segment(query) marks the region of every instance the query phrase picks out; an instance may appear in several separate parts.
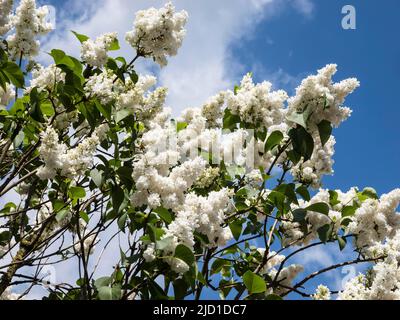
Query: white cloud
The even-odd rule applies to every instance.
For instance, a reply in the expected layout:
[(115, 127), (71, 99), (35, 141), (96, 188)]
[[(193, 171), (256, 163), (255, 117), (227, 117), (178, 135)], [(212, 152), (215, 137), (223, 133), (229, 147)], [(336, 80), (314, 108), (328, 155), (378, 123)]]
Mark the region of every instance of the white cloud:
[(306, 16), (310, 17), (314, 11), (314, 3), (310, 0), (293, 0), (293, 5), (296, 10)]
[[(287, 3), (292, 2), (296, 9), (307, 15), (311, 9), (306, 5), (311, 1), (293, 0), (243, 0), (215, 1), (211, 0), (195, 1), (176, 0), (174, 3), (178, 10), (185, 9), (189, 14), (186, 39), (177, 57), (171, 58), (168, 66), (159, 72), (160, 84), (169, 88), (168, 104), (176, 112), (188, 106), (197, 106), (204, 102), (208, 97), (215, 94), (220, 90), (231, 88), (239, 74), (243, 72), (239, 62), (230, 53), (230, 46), (245, 38), (254, 36), (254, 28), (259, 20), (278, 14)], [(91, 1), (89, 7), (83, 6), (81, 2), (74, 0), (65, 7), (58, 18), (56, 31), (47, 40), (43, 50), (48, 52), (52, 48), (60, 48), (71, 54), (79, 54), (79, 43), (69, 31), (74, 30), (93, 37), (105, 32), (118, 31), (123, 55), (132, 56), (134, 51), (123, 40), (126, 31), (131, 30), (135, 12), (152, 6), (159, 7), (166, 1), (159, 1), (99, 0)], [(149, 70), (149, 62), (138, 66), (141, 71)], [(75, 8), (72, 13), (68, 8)], [(49, 58), (45, 56), (46, 61), (50, 62)], [(151, 69), (158, 73), (156, 69)]]

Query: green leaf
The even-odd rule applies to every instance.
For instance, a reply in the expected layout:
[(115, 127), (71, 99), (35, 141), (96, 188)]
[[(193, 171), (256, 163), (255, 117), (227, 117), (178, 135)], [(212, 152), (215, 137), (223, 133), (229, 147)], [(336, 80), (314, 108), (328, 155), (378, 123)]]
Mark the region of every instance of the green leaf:
[(379, 198), (375, 189), (368, 187), (369, 188), (365, 188), (360, 194), (359, 192), (359, 198), (362, 198), (359, 200), (363, 201), (369, 198), (370, 199), (379, 199)]
[(289, 135), (291, 138), (294, 151), (304, 157), (304, 161), (306, 161), (310, 159), (313, 153), (314, 147), (314, 142), (312, 136), (302, 127), (298, 126), (297, 128), (292, 129), (289, 131)]
[(308, 211), (318, 212), (324, 214), (324, 215), (328, 215), (330, 210), (328, 205), (325, 203), (319, 202), (321, 203), (315, 203), (305, 208)]
[(345, 238), (338, 236), (338, 239), (337, 239), (339, 247), (341, 251), (345, 248), (347, 243), (346, 238)]
[(342, 217), (349, 217), (354, 215), (357, 209), (355, 206), (345, 206), (344, 208), (343, 206), (342, 213)]
[(330, 122), (326, 120), (322, 120), (318, 125), (318, 129), (322, 145), (323, 146), (327, 143), (331, 135), (332, 131), (332, 126)]
[(169, 236), (169, 237), (164, 238), (160, 240), (156, 241), (156, 249), (160, 250), (164, 250), (166, 248), (170, 246), (173, 240), (173, 236)]
[(100, 188), (102, 184), (103, 181), (102, 172), (95, 168), (96, 169), (91, 170), (90, 175), (93, 181), (98, 188)]
[(307, 128), (307, 123), (308, 117), (307, 113), (301, 112), (303, 113), (299, 113), (295, 112), (286, 117), (286, 119), (299, 125), (303, 127), (303, 128)]
[(178, 133), (180, 131), (187, 128), (188, 124), (185, 122), (177, 122), (176, 126), (177, 130)]
[(213, 263), (211, 267), (211, 275), (219, 273), (225, 266), (230, 266), (230, 261), (229, 261), (222, 259), (216, 259)]
[(89, 223), (89, 219), (90, 221), (88, 214), (86, 212), (82, 211), (80, 211), (79, 214), (82, 219), (87, 223)]
[(329, 189), (330, 200), (329, 204), (332, 206), (334, 206), (340, 203), (340, 201), (338, 199), (338, 193), (336, 191), (330, 190)]
[(85, 189), (81, 187), (71, 187), (68, 192), (70, 198), (73, 199), (80, 199), (85, 197), (86, 195)]
[(301, 209), (301, 208), (293, 211), (293, 221), (296, 222), (300, 222), (304, 221), (307, 214), (307, 211), (305, 209)]
[(117, 223), (120, 230), (123, 231), (125, 230), (125, 226), (128, 215), (126, 213), (124, 214), (120, 217), (118, 219)]
[(163, 220), (168, 224), (172, 222), (173, 218), (172, 214), (166, 209), (162, 207), (159, 207), (153, 210), (162, 220)]
[(327, 224), (321, 227), (317, 230), (319, 237), (319, 239), (323, 242), (327, 242), (330, 238), (333, 230), (331, 225), (329, 224)]
[(250, 294), (262, 293), (266, 291), (266, 285), (264, 279), (256, 274), (249, 270), (243, 276), (243, 281), (246, 287)]
[(115, 212), (119, 213), (121, 209), (121, 206), (123, 202), (125, 197), (124, 192), (119, 186), (114, 186), (113, 188), (112, 186), (112, 191), (111, 195), (113, 208), (115, 211)]
[(122, 294), (121, 287), (118, 285), (116, 285), (112, 287), (102, 287), (98, 289), (98, 295), (100, 300), (117, 300), (121, 299)]
[(2, 66), (1, 70), (15, 86), (19, 88), (23, 88), (24, 86), (24, 76), (21, 70), (18, 65), (12, 62), (7, 62)]
[(130, 111), (126, 109), (122, 109), (122, 110), (117, 111), (115, 117), (115, 122), (118, 123), (130, 115)]
[(301, 186), (297, 188), (296, 191), (305, 201), (310, 201), (311, 198), (308, 190), (305, 186)]
[(104, 105), (100, 103), (100, 102), (96, 100), (95, 103), (95, 105), (98, 110), (106, 119), (110, 121), (111, 119), (111, 107), (108, 105)]
[(88, 36), (81, 34), (78, 33), (74, 31), (71, 31), (76, 37), (80, 42), (81, 43), (82, 43), (88, 40), (89, 38)]
[(94, 286), (98, 289), (100, 289), (102, 287), (109, 286), (111, 284), (112, 280), (112, 278), (110, 277), (102, 277), (96, 280), (95, 279)]
[(174, 257), (179, 259), (183, 261), (188, 265), (190, 266), (195, 262), (195, 258), (193, 253), (191, 249), (182, 244), (179, 244), (175, 249), (175, 253)]
[(268, 138), (265, 144), (265, 149), (264, 147), (265, 152), (272, 150), (275, 147), (280, 144), (284, 137), (282, 132), (278, 131), (275, 131), (271, 133), (271, 134)]
[(188, 285), (184, 279), (180, 278), (178, 279), (176, 279), (173, 283), (174, 292), (174, 296), (175, 300), (183, 300), (186, 296)]
[(119, 42), (117, 38), (115, 38), (111, 44), (108, 49), (110, 51), (115, 51), (120, 49), (120, 47)]
[(240, 237), (242, 232), (242, 227), (243, 221), (239, 219), (236, 220), (229, 224), (230, 229), (235, 239), (235, 240), (239, 240)]

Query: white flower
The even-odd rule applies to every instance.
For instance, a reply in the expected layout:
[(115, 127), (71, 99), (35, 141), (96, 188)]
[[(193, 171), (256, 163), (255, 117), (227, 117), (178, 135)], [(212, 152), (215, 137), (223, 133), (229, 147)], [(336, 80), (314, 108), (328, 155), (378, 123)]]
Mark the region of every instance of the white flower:
[(107, 104), (114, 100), (117, 95), (114, 91), (114, 81), (115, 77), (111, 72), (107, 70), (102, 70), (104, 72), (90, 76), (85, 85), (84, 90), (85, 88), (86, 97), (90, 98), (94, 96), (99, 99), (102, 104)]
[(5, 109), (12, 100), (14, 97), (14, 88), (12, 85), (8, 84), (6, 84), (6, 92), (0, 85), (0, 110), (3, 109)]
[(175, 12), (175, 8), (170, 1), (164, 7), (158, 10), (154, 8), (143, 10), (137, 12), (133, 30), (126, 33), (126, 41), (137, 50), (138, 54), (145, 56), (150, 56), (161, 66), (167, 65), (167, 56), (175, 56), (181, 45), (186, 32), (184, 28), (187, 18), (187, 14), (185, 11)]
[(154, 117), (161, 112), (167, 95), (167, 89), (163, 87), (156, 88), (153, 92), (149, 90), (157, 83), (156, 77), (139, 75), (139, 80), (134, 84), (129, 78), (126, 82), (125, 88), (120, 92), (117, 98), (116, 105), (116, 110), (126, 110), (134, 114), (138, 120), (148, 124), (150, 120), (154, 120)]
[(333, 174), (333, 166), (334, 162), (333, 158), (334, 152), (334, 146), (336, 142), (335, 138), (332, 135), (323, 147), (318, 134), (319, 133), (314, 133), (313, 138), (315, 143), (313, 153), (310, 159), (306, 161), (301, 160), (299, 163), (292, 167), (291, 172), (294, 178), (299, 181), (310, 185), (314, 188), (319, 188), (321, 185), (321, 180), (324, 175), (328, 175)]
[(203, 117), (207, 120), (206, 124), (208, 128), (219, 127), (221, 127), (222, 123), (223, 113), (223, 106), (225, 102), (225, 93), (222, 92), (212, 97), (202, 106), (201, 111)]
[(346, 97), (356, 89), (359, 85), (359, 81), (354, 78), (347, 79), (339, 83), (333, 83), (332, 78), (337, 70), (337, 65), (330, 64), (319, 70), (317, 75), (312, 75), (303, 80), (301, 84), (296, 90), (296, 95), (288, 100), (288, 116), (298, 112), (306, 111), (311, 117), (307, 120), (312, 127), (318, 124), (323, 120), (326, 120), (336, 127), (350, 116), (351, 111), (348, 107), (341, 107)]
[(117, 39), (117, 32), (107, 33), (102, 35), (98, 37), (94, 41), (90, 39), (83, 42), (81, 50), (81, 57), (84, 61), (93, 66), (98, 67), (102, 67), (106, 63), (108, 58), (107, 51), (109, 51), (112, 45)]
[(39, 148), (39, 152), (42, 160), (44, 161), (45, 165), (39, 168), (37, 175), (41, 180), (51, 179), (55, 177), (57, 173), (57, 169), (61, 171), (61, 175), (72, 178), (82, 175), (85, 171), (91, 167), (93, 160), (93, 156), (97, 147), (104, 138), (106, 133), (109, 130), (108, 125), (98, 126), (91, 136), (86, 138), (73, 149), (67, 150), (65, 143), (59, 143), (57, 132), (52, 127), (48, 127), (45, 131), (41, 133), (42, 144)]
[(12, 294), (11, 287), (7, 287), (4, 292), (0, 295), (0, 300), (18, 300), (20, 296), (20, 295), (13, 293)]
[(254, 85), (251, 74), (247, 74), (242, 80), (239, 88), (236, 92), (228, 91), (226, 95), (227, 107), (231, 112), (232, 114), (240, 116), (242, 121), (258, 126), (261, 125), (267, 129), (275, 125), (280, 125), (284, 120), (286, 110), (283, 108), (288, 96), (286, 92), (282, 90), (276, 91), (271, 91), (272, 85), (270, 82), (264, 82)]
[(155, 252), (155, 248), (154, 244), (149, 244), (146, 249), (143, 253), (143, 258), (144, 258), (146, 262), (151, 262), (155, 260), (156, 259)]
[(7, 37), (10, 53), (14, 59), (19, 58), (21, 53), (26, 58), (30, 58), (36, 56), (39, 51), (39, 42), (36, 38), (40, 35), (44, 35), (52, 30), (52, 25), (47, 22), (48, 8), (45, 6), (37, 8), (35, 0), (22, 0), (16, 10), (16, 14), (11, 17), (11, 24), (15, 32)]
[(331, 296), (331, 292), (330, 292), (329, 288), (323, 285), (319, 285), (316, 290), (315, 294), (312, 295), (312, 298), (315, 300), (330, 300)]
[(32, 78), (30, 82), (30, 86), (25, 90), (29, 93), (35, 86), (40, 91), (48, 90), (52, 91), (59, 82), (65, 82), (65, 73), (54, 64), (49, 65), (51, 66), (45, 67), (40, 65), (32, 71)]
[(396, 212), (396, 210), (400, 202), (400, 189), (395, 189), (389, 193), (382, 195), (379, 200), (373, 199), (366, 199), (357, 210), (352, 218), (353, 221), (348, 225), (348, 232), (357, 235), (356, 242), (357, 247), (367, 252), (377, 244), (379, 244), (387, 238), (392, 238), (400, 226), (400, 214)]
[(10, 15), (13, 5), (13, 0), (0, 0), (0, 36), (4, 35), (5, 34), (9, 31), (11, 27), (10, 22)]

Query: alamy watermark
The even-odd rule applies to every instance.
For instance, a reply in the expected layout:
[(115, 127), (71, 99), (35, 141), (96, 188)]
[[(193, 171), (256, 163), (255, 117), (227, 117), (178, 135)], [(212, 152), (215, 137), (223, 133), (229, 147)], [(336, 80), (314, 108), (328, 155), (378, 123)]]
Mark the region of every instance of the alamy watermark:
[(355, 30), (357, 27), (357, 20), (356, 22), (357, 17), (356, 12), (356, 8), (352, 5), (344, 5), (341, 12), (344, 15), (341, 22), (342, 28), (345, 30)]

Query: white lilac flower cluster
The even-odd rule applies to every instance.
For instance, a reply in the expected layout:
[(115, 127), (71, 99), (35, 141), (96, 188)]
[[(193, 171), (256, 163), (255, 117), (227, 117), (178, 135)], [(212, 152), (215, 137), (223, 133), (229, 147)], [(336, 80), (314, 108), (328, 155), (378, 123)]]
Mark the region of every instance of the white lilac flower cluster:
[(266, 128), (282, 124), (284, 121), (286, 111), (284, 108), (284, 104), (288, 97), (287, 93), (283, 90), (271, 91), (272, 85), (270, 82), (265, 81), (259, 84), (255, 85), (252, 79), (251, 74), (247, 74), (242, 80), (240, 86), (235, 92), (227, 91), (226, 96), (227, 107), (231, 112), (232, 114), (240, 116), (241, 120), (247, 123), (253, 124), (257, 126), (261, 125)]
[(134, 84), (131, 79), (127, 80), (123, 89), (121, 89), (116, 101), (116, 110), (126, 110), (130, 113), (135, 115), (138, 120), (146, 124), (150, 120), (154, 119), (154, 117), (162, 111), (167, 95), (167, 89), (164, 87), (159, 87), (152, 91), (149, 90), (156, 85), (157, 79), (153, 76), (139, 75), (138, 81)]
[(356, 246), (364, 251), (364, 253), (370, 256), (375, 256), (378, 254), (380, 245), (386, 238), (393, 238), (397, 231), (400, 230), (400, 214), (396, 212), (396, 210), (400, 202), (400, 189), (396, 189), (386, 194), (382, 195), (379, 200), (377, 199), (366, 199), (356, 211), (354, 215), (353, 220), (348, 226), (348, 232), (357, 235), (356, 242)]
[(276, 281), (281, 285), (277, 288), (272, 292), (272, 288), (270, 293), (274, 293), (279, 295), (287, 292), (292, 285), (293, 280), (297, 277), (298, 274), (304, 271), (304, 267), (301, 265), (297, 264), (293, 264), (286, 267), (282, 268), (282, 270), (280, 271), (278, 276), (277, 277), (278, 270), (274, 268), (269, 272), (269, 276), (273, 279), (277, 278), (276, 279)]
[(222, 92), (208, 99), (208, 101), (202, 106), (201, 110), (201, 114), (207, 121), (207, 127), (209, 128), (218, 127), (216, 128), (221, 127), (222, 123), (223, 113), (223, 107), (225, 103), (225, 93)]
[(20, 295), (16, 294), (11, 291), (11, 287), (8, 287), (0, 296), (0, 301), (3, 300), (18, 300), (20, 297)]
[(6, 109), (6, 108), (11, 101), (14, 97), (14, 88), (12, 85), (8, 84), (7, 83), (6, 88), (5, 92), (4, 90), (1, 86), (0, 89), (0, 110), (2, 109)]
[[(327, 224), (333, 224), (335, 233), (339, 229), (343, 218), (341, 211), (342, 208), (347, 205), (352, 205), (353, 201), (357, 199), (357, 190), (353, 188), (348, 191), (349, 192), (344, 193), (339, 190), (334, 191), (338, 194), (338, 205), (330, 206), (328, 215), (323, 214), (318, 212), (308, 211), (305, 218), (308, 223), (307, 229), (307, 233), (301, 228), (301, 224), (297, 222), (285, 221), (282, 222), (282, 229), (284, 233), (284, 237), (283, 241), (284, 245), (290, 245), (294, 244), (299, 246), (308, 244), (312, 241), (318, 238), (318, 229)], [(309, 201), (307, 202), (301, 199), (299, 201), (299, 205), (292, 205), (292, 210), (300, 208), (305, 208), (313, 204), (324, 202), (323, 203), (329, 204), (330, 200), (330, 195), (328, 190), (320, 189), (318, 193)], [(290, 221), (293, 217), (291, 212), (288, 216)]]
[(184, 28), (188, 16), (185, 11), (175, 12), (175, 8), (170, 1), (163, 8), (159, 9), (151, 8), (147, 10), (142, 10), (137, 12), (133, 30), (126, 33), (126, 40), (132, 47), (136, 49), (138, 54), (146, 57), (149, 56), (153, 58), (155, 62), (162, 66), (167, 65), (167, 56), (172, 56), (176, 55), (178, 50), (181, 46), (186, 32)]
[(11, 27), (10, 22), (10, 17), (11, 11), (13, 7), (13, 0), (0, 0), (0, 36), (4, 35), (9, 31)]
[(319, 285), (316, 290), (315, 294), (312, 295), (312, 298), (315, 300), (330, 300), (331, 298), (331, 293), (328, 287), (327, 287), (323, 285)]
[(81, 56), (82, 60), (86, 62), (92, 66), (101, 68), (107, 61), (108, 57), (107, 53), (111, 48), (113, 44), (117, 39), (117, 35), (116, 31), (111, 33), (107, 33), (102, 35), (98, 37), (94, 40), (90, 39), (87, 40), (82, 43), (81, 52)]
[(336, 127), (350, 116), (351, 112), (349, 108), (342, 106), (346, 97), (356, 89), (359, 85), (359, 81), (354, 78), (346, 79), (338, 83), (333, 83), (332, 78), (337, 71), (337, 65), (333, 64), (329, 64), (318, 71), (317, 75), (312, 75), (303, 80), (301, 84), (296, 90), (296, 95), (288, 99), (288, 117), (294, 113), (306, 111), (309, 115), (308, 124), (312, 127), (318, 124), (323, 120), (326, 120)]
[(38, 177), (43, 180), (55, 178), (58, 169), (61, 175), (70, 178), (74, 178), (83, 174), (92, 165), (93, 157), (97, 147), (104, 138), (108, 129), (108, 125), (101, 125), (93, 132), (91, 136), (84, 139), (75, 148), (69, 149), (67, 147), (64, 143), (59, 143), (59, 138), (55, 129), (50, 126), (45, 131), (41, 133), (41, 146), (39, 147), (39, 151), (41, 158), (45, 164), (44, 166), (40, 167), (37, 173)]
[(313, 137), (315, 143), (313, 153), (310, 159), (306, 161), (300, 161), (299, 163), (292, 167), (290, 171), (294, 178), (298, 181), (311, 186), (316, 189), (321, 187), (321, 180), (324, 175), (329, 175), (333, 174), (333, 166), (334, 162), (333, 158), (334, 152), (334, 146), (336, 142), (334, 136), (331, 136), (325, 145), (323, 146), (320, 139), (318, 133), (314, 132)]
[[(222, 227), (225, 215), (225, 210), (229, 207), (231, 192), (227, 189), (223, 189), (217, 192), (210, 192), (207, 197), (202, 196), (198, 196), (193, 193), (186, 194), (183, 204), (176, 214), (174, 221), (166, 228), (165, 233), (162, 239), (169, 242), (162, 250), (162, 256), (168, 257), (166, 260), (174, 271), (181, 273), (188, 271), (189, 267), (186, 263), (177, 258), (173, 258), (176, 248), (180, 243), (192, 249), (194, 248), (194, 233), (195, 231), (206, 236), (210, 247), (220, 246), (224, 245), (233, 237), (229, 227)], [(147, 247), (144, 256), (147, 262), (156, 259), (154, 244)]]
[(107, 104), (113, 101), (116, 97), (117, 93), (114, 89), (114, 82), (115, 76), (110, 70), (104, 69), (101, 73), (95, 74), (89, 77), (85, 84), (84, 88), (85, 92), (87, 98), (95, 97), (103, 104)]
[(339, 293), (338, 300), (400, 300), (400, 230), (397, 230), (395, 235), (383, 244), (381, 244), (379, 250), (384, 257), (385, 258), (375, 264), (368, 274), (365, 275), (361, 274), (346, 283), (343, 291)]
[[(329, 205), (329, 211), (328, 215), (317, 212), (307, 211), (306, 220), (308, 224), (307, 233), (301, 228), (301, 224), (297, 222), (285, 221), (282, 222), (282, 229), (284, 233), (284, 237), (283, 241), (284, 245), (292, 244), (299, 245), (306, 245), (318, 238), (318, 229), (327, 224), (333, 224), (333, 232), (337, 232), (341, 226), (342, 219), (347, 219), (350, 221), (346, 226), (342, 226), (347, 234), (355, 235), (355, 246), (367, 257), (377, 257), (382, 253), (380, 249), (383, 242), (387, 239), (393, 238), (397, 231), (400, 230), (400, 215), (396, 210), (400, 202), (400, 189), (396, 189), (387, 194), (382, 195), (380, 199), (369, 198), (360, 200), (357, 188), (352, 188), (348, 192), (344, 193), (339, 190), (335, 191), (337, 195), (337, 203), (333, 205)], [(318, 193), (308, 202), (299, 199), (299, 205), (292, 205), (292, 210), (300, 208), (305, 208), (313, 204), (322, 202), (328, 204), (330, 203), (330, 195), (328, 190), (320, 189)], [(342, 209), (347, 206), (353, 206), (354, 204), (358, 206), (353, 216), (346, 215), (342, 215)], [(292, 218), (291, 213), (288, 216), (289, 220)]]
[(195, 184), (196, 187), (201, 188), (206, 188), (212, 185), (219, 176), (220, 174), (220, 169), (217, 167), (210, 167), (206, 169), (196, 181)]
[(25, 91), (29, 93), (32, 89), (36, 87), (38, 91), (52, 91), (58, 83), (65, 81), (65, 73), (59, 68), (54, 64), (52, 64), (47, 67), (44, 67), (40, 65), (36, 65), (38, 66), (32, 70), (32, 78), (30, 82), (30, 86)]
[(14, 32), (7, 37), (8, 46), (12, 57), (19, 58), (22, 53), (25, 58), (31, 58), (37, 55), (39, 51), (39, 47), (40, 43), (37, 39), (38, 36), (46, 34), (52, 30), (52, 25), (47, 21), (48, 9), (46, 6), (36, 8), (36, 0), (22, 0), (17, 8), (15, 15), (11, 15), (10, 22)]

